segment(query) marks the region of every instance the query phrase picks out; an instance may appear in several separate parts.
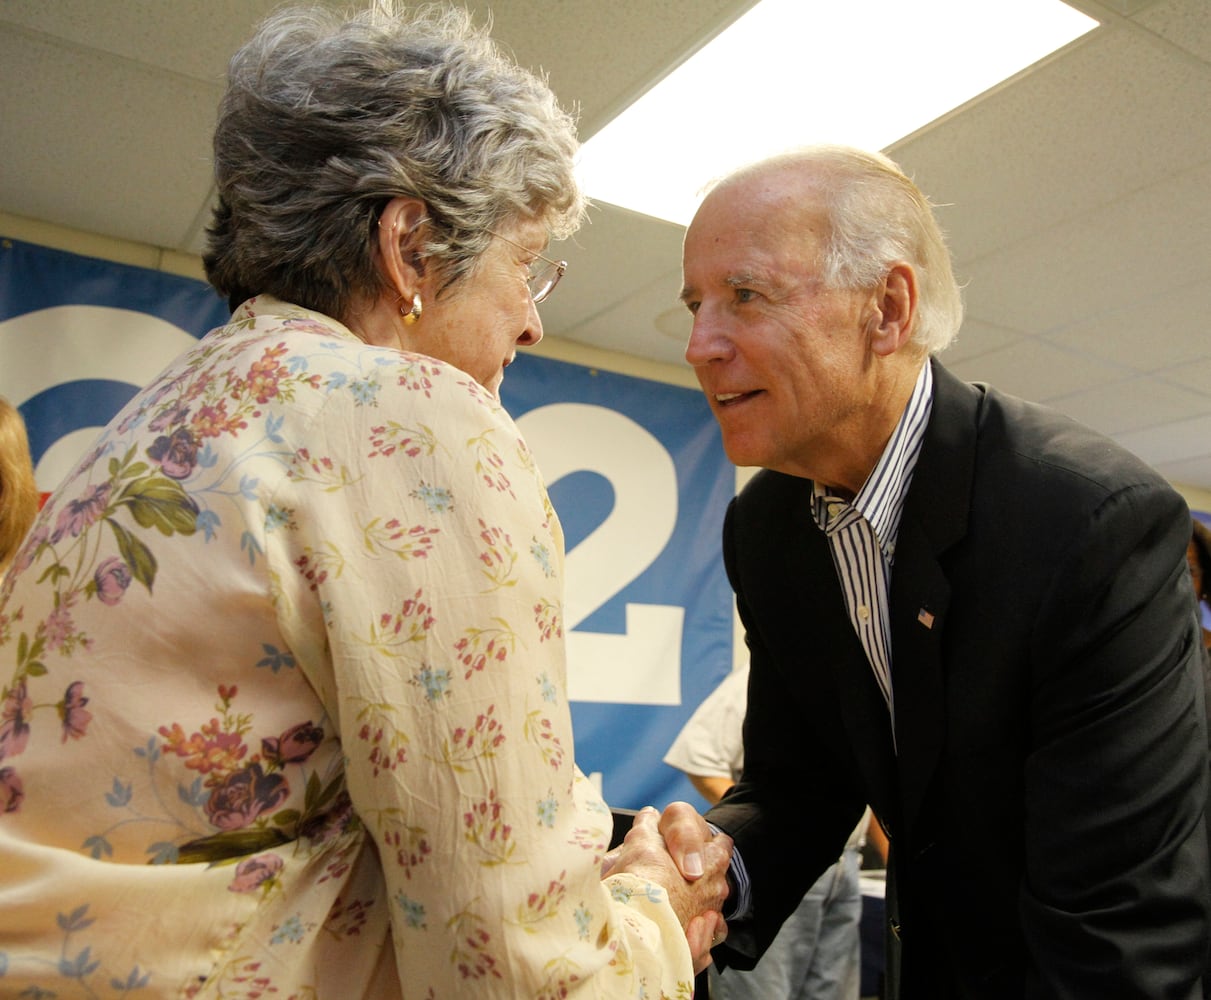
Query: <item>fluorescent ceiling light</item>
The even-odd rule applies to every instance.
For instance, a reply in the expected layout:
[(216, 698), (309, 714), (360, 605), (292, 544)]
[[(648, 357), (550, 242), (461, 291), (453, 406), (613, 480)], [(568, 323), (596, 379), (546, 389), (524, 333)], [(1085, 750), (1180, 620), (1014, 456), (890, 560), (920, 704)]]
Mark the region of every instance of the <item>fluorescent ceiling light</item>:
[(871, 150), (883, 149), (1096, 27), (1098, 23), (1059, 0), (1013, 0), (1004, 4), (979, 0), (809, 0), (763, 0), (584, 144), (578, 168), (588, 197), (685, 225), (691, 220), (705, 186), (739, 166), (791, 148), (816, 142), (841, 143)]

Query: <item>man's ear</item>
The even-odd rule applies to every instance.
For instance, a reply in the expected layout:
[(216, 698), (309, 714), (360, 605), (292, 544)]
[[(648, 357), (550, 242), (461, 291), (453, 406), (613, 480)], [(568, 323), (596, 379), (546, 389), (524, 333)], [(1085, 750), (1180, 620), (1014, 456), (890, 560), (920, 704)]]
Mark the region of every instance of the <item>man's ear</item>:
[(405, 302), (410, 301), (425, 270), (420, 250), (428, 220), (427, 208), (421, 199), (409, 197), (397, 197), (388, 202), (379, 218), (378, 227), (378, 245), (380, 264), (385, 278)]
[(880, 356), (889, 356), (902, 348), (910, 342), (915, 326), (917, 315), (918, 288), (915, 270), (909, 263), (901, 261), (892, 264), (884, 280), (875, 293), (875, 315), (871, 318), (871, 351)]

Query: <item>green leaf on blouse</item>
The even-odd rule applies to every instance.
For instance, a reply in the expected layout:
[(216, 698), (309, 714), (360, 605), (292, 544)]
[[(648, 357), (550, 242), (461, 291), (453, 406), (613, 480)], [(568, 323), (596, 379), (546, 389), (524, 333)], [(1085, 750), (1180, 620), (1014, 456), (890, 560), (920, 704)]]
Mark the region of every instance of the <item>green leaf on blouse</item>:
[(316, 772), (311, 772), (306, 784), (304, 809), (307, 816), (311, 817), (321, 812), (333, 800), (337, 793), (344, 789), (345, 782), (343, 774), (335, 778), (325, 787)]
[(290, 837), (279, 829), (266, 827), (223, 832), (191, 841), (180, 847), (177, 862), (183, 864), (206, 862), (213, 864), (232, 863), (245, 857), (290, 842)]
[(142, 583), (151, 593), (157, 569), (157, 561), (149, 548), (142, 541), (111, 518), (106, 518), (116, 537), (121, 557), (130, 570), (132, 577)]
[(191, 536), (196, 531), (199, 508), (177, 482), (163, 476), (149, 475), (132, 481), (124, 487), (118, 503), (129, 507), (136, 522), (144, 528), (154, 527), (167, 537), (175, 533)]

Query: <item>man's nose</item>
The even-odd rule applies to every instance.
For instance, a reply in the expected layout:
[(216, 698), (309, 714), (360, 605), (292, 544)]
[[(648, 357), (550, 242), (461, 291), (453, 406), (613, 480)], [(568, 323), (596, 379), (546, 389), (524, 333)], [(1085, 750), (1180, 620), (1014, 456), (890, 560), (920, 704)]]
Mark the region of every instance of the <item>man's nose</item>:
[(731, 342), (724, 325), (720, 319), (701, 306), (694, 315), (692, 328), (685, 351), (686, 360), (692, 367), (700, 367), (725, 358), (731, 353)]

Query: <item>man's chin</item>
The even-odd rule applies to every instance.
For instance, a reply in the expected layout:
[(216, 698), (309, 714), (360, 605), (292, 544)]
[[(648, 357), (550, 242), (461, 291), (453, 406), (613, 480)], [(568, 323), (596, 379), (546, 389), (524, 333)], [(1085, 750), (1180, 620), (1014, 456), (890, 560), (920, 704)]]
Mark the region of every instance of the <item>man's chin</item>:
[(723, 447), (729, 461), (738, 467), (763, 467), (768, 459), (766, 450), (756, 442), (738, 435), (729, 436), (725, 433), (723, 437)]

